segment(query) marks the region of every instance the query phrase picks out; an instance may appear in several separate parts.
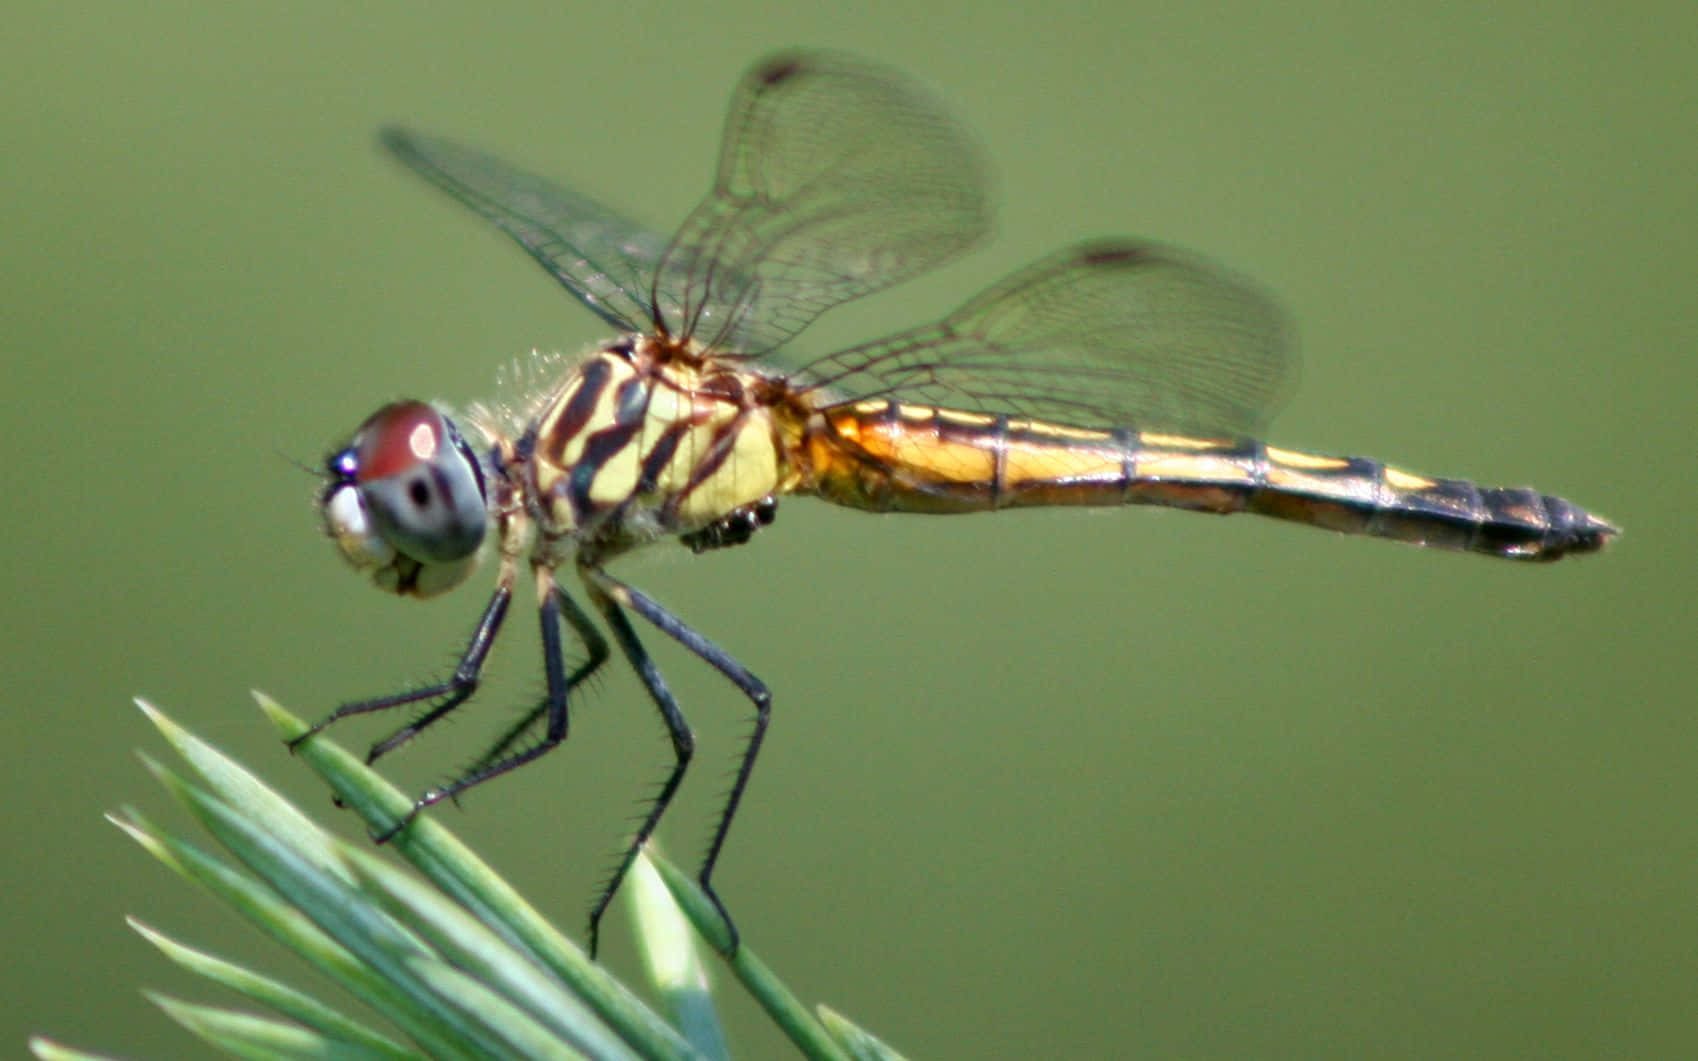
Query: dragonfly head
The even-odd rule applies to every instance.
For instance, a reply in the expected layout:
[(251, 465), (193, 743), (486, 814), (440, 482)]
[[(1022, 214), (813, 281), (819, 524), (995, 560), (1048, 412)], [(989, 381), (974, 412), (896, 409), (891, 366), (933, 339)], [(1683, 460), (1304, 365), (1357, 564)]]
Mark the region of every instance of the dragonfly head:
[(318, 502), (326, 530), (348, 562), (387, 592), (426, 598), (459, 584), (472, 570), (490, 521), (484, 470), (452, 420), (429, 403), (409, 399), (387, 405), (367, 419), (346, 444), (326, 459), (326, 482)]

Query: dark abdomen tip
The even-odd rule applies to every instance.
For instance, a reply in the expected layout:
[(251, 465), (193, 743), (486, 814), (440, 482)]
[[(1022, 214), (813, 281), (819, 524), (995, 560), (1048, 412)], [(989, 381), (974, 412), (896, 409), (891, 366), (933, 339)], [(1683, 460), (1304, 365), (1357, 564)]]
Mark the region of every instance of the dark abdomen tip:
[(1555, 560), (1567, 555), (1597, 552), (1621, 532), (1618, 528), (1566, 499), (1521, 488), (1482, 489), (1482, 499), (1490, 518), (1480, 529), (1477, 548), (1511, 558), (1541, 561)]
[(1562, 498), (1547, 496), (1543, 500), (1550, 515), (1551, 537), (1549, 544), (1557, 556), (1571, 552), (1578, 553), (1597, 552), (1621, 533), (1619, 528), (1605, 520)]

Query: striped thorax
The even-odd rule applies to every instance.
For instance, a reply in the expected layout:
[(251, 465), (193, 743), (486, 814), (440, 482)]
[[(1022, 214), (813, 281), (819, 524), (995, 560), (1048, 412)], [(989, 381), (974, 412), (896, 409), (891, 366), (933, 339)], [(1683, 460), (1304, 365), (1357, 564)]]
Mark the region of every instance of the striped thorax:
[(571, 538), (610, 554), (664, 536), (691, 534), (788, 488), (794, 477), (786, 457), (782, 408), (770, 400), (778, 385), (651, 337), (629, 336), (608, 344), (573, 369), (532, 427), (524, 487), (540, 532), (548, 539)]

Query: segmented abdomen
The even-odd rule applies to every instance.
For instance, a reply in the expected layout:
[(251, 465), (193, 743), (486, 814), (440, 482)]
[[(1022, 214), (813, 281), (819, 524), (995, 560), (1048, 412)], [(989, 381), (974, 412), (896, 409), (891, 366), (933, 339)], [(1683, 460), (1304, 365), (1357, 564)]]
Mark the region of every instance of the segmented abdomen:
[(956, 513), (1026, 506), (1152, 504), (1219, 513), (1252, 512), (1343, 532), (1519, 559), (1548, 560), (1601, 548), (1617, 528), (1563, 499), (1524, 488), (1499, 488), (1417, 475), (1366, 458), (1325, 456), (1285, 450), (1248, 439), (1199, 438), (1126, 429), (1096, 430), (873, 399), (824, 410), (802, 442), (809, 471), (798, 489), (846, 506), (881, 511)]

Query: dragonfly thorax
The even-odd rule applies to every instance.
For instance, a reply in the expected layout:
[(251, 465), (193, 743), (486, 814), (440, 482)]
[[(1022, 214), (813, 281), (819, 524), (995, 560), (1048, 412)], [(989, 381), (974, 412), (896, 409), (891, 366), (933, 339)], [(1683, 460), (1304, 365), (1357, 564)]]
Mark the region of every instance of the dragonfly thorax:
[(651, 337), (628, 337), (609, 344), (574, 367), (538, 415), (530, 433), (524, 492), (543, 541), (571, 538), (612, 553), (658, 538), (696, 533), (777, 493), (790, 477), (780, 408), (768, 400), (773, 381), (695, 356), (694, 352)]

